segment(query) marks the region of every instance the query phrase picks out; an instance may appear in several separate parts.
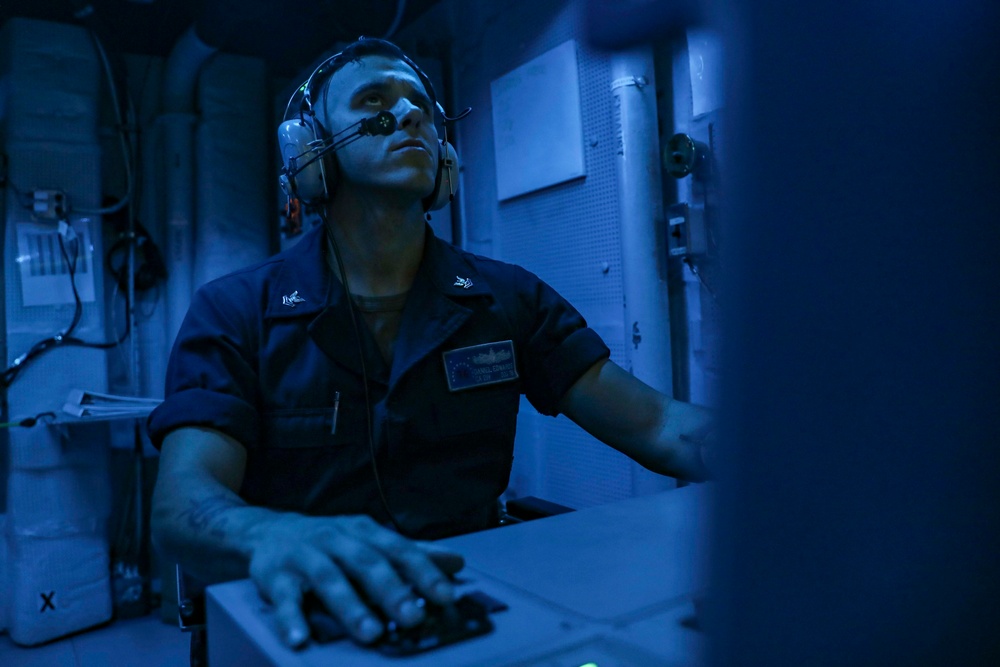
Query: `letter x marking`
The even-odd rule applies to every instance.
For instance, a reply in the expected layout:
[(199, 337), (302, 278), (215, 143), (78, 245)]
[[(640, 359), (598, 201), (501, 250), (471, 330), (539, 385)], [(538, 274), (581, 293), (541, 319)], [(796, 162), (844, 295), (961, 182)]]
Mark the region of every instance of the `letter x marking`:
[(44, 592), (40, 594), (43, 600), (43, 605), (40, 611), (43, 612), (50, 608), (54, 611), (55, 607), (52, 600), (55, 594), (55, 591), (51, 591), (47, 596)]

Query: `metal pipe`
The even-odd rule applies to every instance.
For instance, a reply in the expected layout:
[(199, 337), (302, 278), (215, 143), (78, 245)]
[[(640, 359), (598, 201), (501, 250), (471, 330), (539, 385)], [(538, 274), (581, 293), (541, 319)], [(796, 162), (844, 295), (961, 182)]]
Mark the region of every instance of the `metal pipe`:
[[(611, 58), (611, 69), (614, 122), (617, 144), (616, 166), (618, 185), (621, 231), (626, 343), (630, 359), (629, 370), (634, 376), (668, 396), (672, 394), (672, 371), (666, 257), (663, 246), (663, 211), (658, 142), (653, 56), (651, 47), (643, 46), (616, 53)], [(633, 476), (633, 491), (639, 494), (673, 487), (673, 483), (642, 471)]]
[(163, 150), (166, 203), (166, 261), (169, 278), (166, 287), (166, 322), (167, 344), (171, 346), (187, 310), (193, 289), (194, 205), (194, 148), (193, 127), (197, 117), (194, 111), (195, 84), (202, 65), (217, 50), (200, 40), (192, 27), (181, 36), (166, 62), (163, 90), (163, 113), (160, 118), (164, 134)]

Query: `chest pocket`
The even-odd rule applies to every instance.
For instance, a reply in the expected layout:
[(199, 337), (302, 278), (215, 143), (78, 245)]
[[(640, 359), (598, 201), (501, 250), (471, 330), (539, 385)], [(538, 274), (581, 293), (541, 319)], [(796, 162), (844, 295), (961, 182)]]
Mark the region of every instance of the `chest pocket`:
[(318, 514), (354, 513), (365, 510), (364, 480), (371, 474), (364, 401), (342, 401), (337, 410), (332, 407), (265, 411), (262, 415), (262, 429), (259, 447), (248, 450), (247, 466), (241, 496), (249, 502), (272, 508)]
[(438, 437), (444, 440), (482, 432), (501, 433), (510, 430), (513, 434), (519, 405), (519, 395), (513, 382), (509, 387), (501, 386), (473, 389), (449, 395), (444, 399), (435, 403), (432, 410), (433, 418), (433, 429)]
[(507, 464), (512, 460), (514, 435), (520, 398), (515, 383), (506, 386), (500, 385), (440, 396), (428, 405), (425, 413), (410, 423), (402, 445), (412, 457), (426, 464), (440, 465), (446, 470), (460, 469), (464, 466)]
[(300, 409), (288, 409), (269, 411), (262, 413), (261, 447), (269, 449), (299, 449), (321, 447), (344, 447), (356, 442), (367, 441), (367, 423), (365, 413), (365, 405), (363, 401), (341, 401), (337, 408), (331, 407)]

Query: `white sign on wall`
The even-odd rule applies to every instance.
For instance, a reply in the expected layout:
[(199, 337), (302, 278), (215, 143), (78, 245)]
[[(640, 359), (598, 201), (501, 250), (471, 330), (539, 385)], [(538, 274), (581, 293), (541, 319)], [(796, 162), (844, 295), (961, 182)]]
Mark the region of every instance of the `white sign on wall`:
[(491, 90), (498, 199), (503, 200), (580, 177), (585, 175), (581, 104), (576, 41), (570, 40), (491, 82)]
[[(70, 304), (76, 303), (73, 289), (74, 283), (81, 302), (93, 302), (95, 298), (94, 275), (94, 251), (89, 232), (89, 224), (85, 221), (76, 221), (70, 224), (77, 240), (66, 242), (60, 247), (60, 233), (54, 224), (27, 222), (17, 224), (18, 255), (16, 260), (20, 268), (23, 306)], [(67, 259), (73, 264), (72, 277)]]

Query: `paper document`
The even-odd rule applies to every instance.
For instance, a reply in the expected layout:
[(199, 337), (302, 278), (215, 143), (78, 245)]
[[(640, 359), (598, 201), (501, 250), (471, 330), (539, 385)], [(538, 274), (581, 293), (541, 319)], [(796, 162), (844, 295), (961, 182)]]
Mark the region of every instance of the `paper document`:
[(145, 417), (163, 401), (161, 399), (114, 395), (88, 391), (80, 389), (74, 389), (69, 392), (63, 411), (72, 416), (90, 421), (94, 421)]

